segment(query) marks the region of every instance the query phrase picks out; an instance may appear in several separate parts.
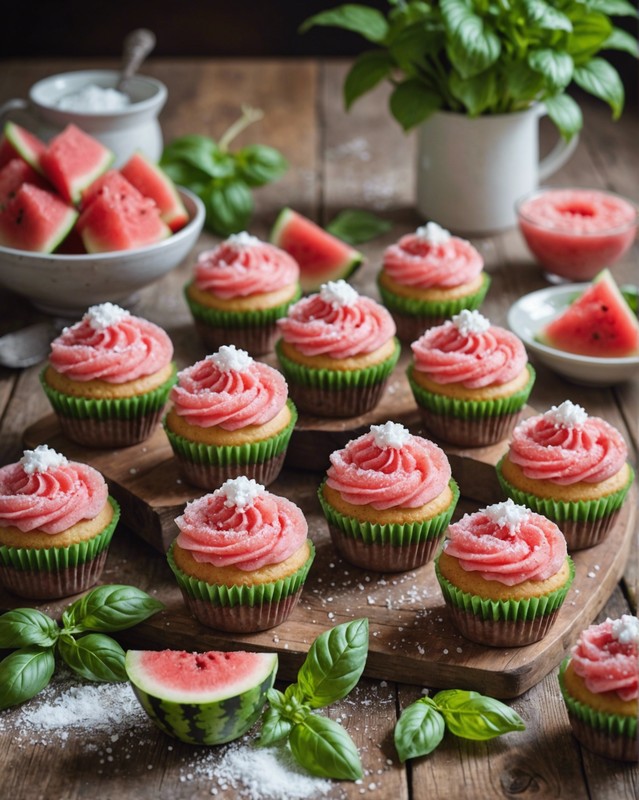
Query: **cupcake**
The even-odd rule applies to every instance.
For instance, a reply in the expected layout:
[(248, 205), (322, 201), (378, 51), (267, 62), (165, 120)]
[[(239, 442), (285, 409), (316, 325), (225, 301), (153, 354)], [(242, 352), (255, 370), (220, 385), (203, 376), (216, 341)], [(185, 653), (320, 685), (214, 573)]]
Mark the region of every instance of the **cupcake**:
[(164, 420), (164, 428), (182, 473), (190, 483), (205, 489), (217, 489), (226, 479), (244, 475), (267, 485), (274, 481), (281, 470), (297, 417), (295, 406), (289, 399), (286, 381), (276, 369), (252, 359), (247, 352), (225, 344), (218, 351), (179, 373), (177, 383), (170, 392), (172, 406)]
[(167, 334), (158, 326), (109, 302), (90, 307), (79, 323), (67, 328), (52, 342), (49, 364), (41, 374), (41, 384), (57, 416), (64, 435), (83, 446), (104, 448), (129, 446), (143, 441), (151, 435), (161, 418), (170, 389), (175, 380), (175, 366), (172, 362), (173, 346)]
[(639, 744), (637, 726), (639, 687), (639, 620), (636, 616), (624, 615), (618, 620), (608, 618), (604, 623), (592, 625), (582, 633), (570, 657), (561, 664), (559, 675), (559, 682), (574, 735), (584, 746), (602, 756), (618, 760), (639, 762)]
[(570, 551), (591, 547), (602, 541), (612, 528), (634, 479), (634, 471), (627, 461), (628, 448), (620, 433), (611, 425), (598, 417), (590, 417), (583, 408), (567, 400), (558, 407), (554, 406), (544, 414), (532, 417), (520, 423), (513, 432), (509, 449), (497, 466), (497, 474), (503, 490), (508, 497), (555, 521), (564, 534)]
[(290, 393), (301, 411), (322, 417), (348, 417), (360, 415), (374, 408), (382, 394), (388, 378), (399, 357), (400, 346), (395, 336), (395, 325), (388, 311), (373, 299), (359, 295), (355, 289), (343, 280), (325, 283), (319, 292), (302, 299), (290, 308), (287, 316), (277, 322), (282, 336), (276, 348), (279, 361), (288, 381)]
[(0, 468), (0, 584), (11, 592), (24, 598), (45, 599), (69, 596), (86, 590), (97, 582), (103, 571), (109, 545), (119, 517), (119, 508), (115, 500), (109, 496), (106, 482), (98, 471), (87, 465), (70, 461), (44, 444), (32, 450), (26, 450), (19, 462)]
[(188, 609), (203, 624), (220, 630), (247, 633), (268, 629), (284, 621), (296, 605), (315, 554), (313, 543), (307, 537), (308, 527), (302, 511), (289, 500), (272, 494), (253, 480), (242, 476), (227, 481), (217, 490), (187, 504), (183, 514), (175, 520), (180, 533), (169, 549), (168, 558)]
[(464, 637), (481, 644), (505, 647), (528, 645), (544, 637), (555, 619), (574, 577), (574, 566), (567, 552), (565, 539), (557, 526), (546, 518), (514, 503), (510, 499), (464, 517), (448, 528), (448, 535), (442, 551), (436, 560), (436, 575), (454, 623)]
[(408, 371), (409, 382), (424, 424), (435, 437), (456, 445), (473, 447), (493, 444), (507, 437), (519, 420), (534, 383), (535, 372), (528, 361), (523, 343), (513, 333), (492, 324), (477, 311), (463, 310), (444, 324), (428, 330), (411, 346), (415, 361)]
[(390, 311), (396, 323), (398, 337), (403, 341), (409, 343), (415, 340), (428, 328), (439, 325), (462, 310), (479, 308), (484, 299), (491, 280), (483, 270), (483, 258), (468, 240), (453, 236), (435, 222), (430, 222), (405, 236), (384, 251), (382, 268), (378, 275), (378, 287), (384, 304)]
[(285, 315), (290, 305), (301, 296), (298, 264), (288, 253), (243, 231), (231, 236), (215, 248), (201, 253), (196, 264), (194, 278), (185, 288), (185, 296), (199, 335), (210, 352), (223, 345), (234, 344), (256, 356), (272, 351), (277, 335), (276, 320)]
[(401, 424), (388, 422), (383, 425), (372, 425), (369, 432), (348, 443), (345, 448), (334, 452), (330, 457), (331, 465), (319, 491), (319, 500), (328, 522), (333, 543), (343, 558), (359, 567), (384, 572), (397, 572), (415, 569), (430, 560), (439, 544), (453, 513), (459, 497), (459, 490), (451, 475), (451, 469), (445, 453), (435, 444), (419, 436), (414, 436)]

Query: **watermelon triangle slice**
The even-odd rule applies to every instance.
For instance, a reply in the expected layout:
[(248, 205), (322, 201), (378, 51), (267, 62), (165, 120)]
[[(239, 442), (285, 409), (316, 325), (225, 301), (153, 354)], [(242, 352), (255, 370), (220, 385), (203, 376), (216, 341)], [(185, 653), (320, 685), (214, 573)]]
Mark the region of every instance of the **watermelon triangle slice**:
[(609, 270), (605, 269), (595, 278), (590, 286), (558, 317), (545, 326), (537, 335), (537, 341), (554, 348), (579, 355), (608, 358), (630, 356), (639, 353), (639, 321), (628, 305)]
[(270, 241), (288, 253), (298, 262), (300, 269), (300, 282), (303, 291), (307, 293), (317, 291), (325, 282), (348, 278), (363, 264), (364, 258), (361, 253), (326, 231), (306, 217), (289, 208), (284, 208), (280, 213), (271, 232)]
[(46, 149), (46, 145), (36, 136), (24, 128), (17, 124), (12, 122), (7, 122), (4, 129), (4, 133), (6, 140), (15, 153), (23, 159), (34, 169), (39, 172), (42, 172), (40, 161), (42, 155)]
[(122, 175), (145, 196), (153, 199), (160, 210), (161, 219), (175, 232), (185, 226), (189, 220), (188, 213), (178, 193), (174, 183), (162, 169), (137, 152), (127, 162), (120, 170)]
[(0, 214), (0, 245), (21, 250), (45, 253), (51, 253), (70, 231), (78, 216), (77, 211), (51, 192), (28, 183), (23, 183)]

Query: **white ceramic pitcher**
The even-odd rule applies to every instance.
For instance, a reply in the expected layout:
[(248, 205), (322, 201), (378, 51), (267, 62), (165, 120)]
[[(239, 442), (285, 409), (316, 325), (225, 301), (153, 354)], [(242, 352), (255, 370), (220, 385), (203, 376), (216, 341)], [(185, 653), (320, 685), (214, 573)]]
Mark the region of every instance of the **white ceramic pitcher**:
[(533, 190), (563, 165), (573, 152), (579, 139), (575, 135), (568, 141), (561, 139), (550, 153), (539, 162), (538, 128), (539, 118), (547, 113), (544, 104), (538, 104), (525, 111), (472, 118), (453, 112), (437, 112), (419, 127), (418, 135), (417, 208), (425, 219), (435, 221), (447, 229), (460, 233), (479, 234), (506, 229), (516, 224), (515, 201)]

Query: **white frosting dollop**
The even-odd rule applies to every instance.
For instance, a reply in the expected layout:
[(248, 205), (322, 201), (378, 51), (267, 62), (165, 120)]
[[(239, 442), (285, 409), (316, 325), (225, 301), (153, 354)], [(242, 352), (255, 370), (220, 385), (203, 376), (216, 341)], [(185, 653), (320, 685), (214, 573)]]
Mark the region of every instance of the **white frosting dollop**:
[(223, 372), (244, 372), (252, 365), (253, 359), (246, 351), (238, 348), (234, 345), (224, 345), (219, 348), (217, 352), (205, 357), (212, 362)]
[(226, 240), (226, 244), (237, 248), (252, 247), (259, 245), (262, 243), (259, 238), (244, 231), (230, 235)]
[(485, 333), (490, 327), (490, 321), (477, 310), (473, 310), (463, 309), (460, 313), (452, 316), (452, 322), (463, 336), (468, 336), (472, 334), (478, 334)]
[(504, 527), (513, 533), (518, 529), (520, 525), (531, 513), (529, 509), (524, 506), (518, 505), (513, 502), (510, 497), (506, 501), (491, 505), (485, 508), (484, 512), (494, 523), (500, 527)]
[(400, 423), (396, 423), (391, 421), (388, 421), (381, 425), (372, 425), (370, 429), (375, 443), (379, 447), (383, 449), (392, 448), (399, 449), (407, 442), (411, 435), (408, 429)]
[(341, 279), (337, 281), (330, 281), (322, 285), (320, 291), (320, 296), (323, 301), (329, 304), (337, 307), (353, 305), (357, 302), (359, 295), (357, 291), (349, 284), (345, 280)]
[(110, 302), (106, 302), (98, 305), (91, 306), (84, 315), (83, 319), (88, 322), (93, 329), (98, 330), (103, 330), (117, 323), (126, 318), (130, 317), (130, 312)]
[(558, 406), (553, 406), (543, 415), (545, 419), (549, 421), (557, 427), (579, 427), (584, 425), (588, 418), (588, 415), (584, 408), (576, 404), (569, 400), (566, 400)]
[(266, 490), (264, 486), (245, 476), (238, 476), (240, 477), (226, 480), (222, 485), (215, 493), (226, 497), (225, 506), (243, 509), (254, 504), (256, 498), (263, 494)]
[(424, 226), (420, 226), (416, 231), (417, 236), (429, 242), (429, 244), (436, 246), (444, 244), (450, 240), (451, 236), (450, 232), (435, 222), (431, 221)]
[(68, 464), (68, 461), (66, 457), (46, 445), (39, 445), (33, 450), (25, 450), (20, 462), (25, 472), (30, 475), (36, 472), (41, 473)]
[(632, 644), (639, 645), (639, 618), (631, 615), (622, 615), (621, 619), (612, 620), (612, 636), (622, 644)]

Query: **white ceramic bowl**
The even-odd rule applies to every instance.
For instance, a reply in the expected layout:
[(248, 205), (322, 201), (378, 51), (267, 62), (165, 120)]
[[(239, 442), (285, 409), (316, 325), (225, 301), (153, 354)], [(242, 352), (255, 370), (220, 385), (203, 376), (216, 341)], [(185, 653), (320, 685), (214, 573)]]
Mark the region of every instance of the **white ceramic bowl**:
[(639, 377), (639, 355), (620, 358), (600, 358), (571, 354), (545, 345), (535, 340), (535, 336), (543, 326), (566, 309), (575, 297), (591, 284), (583, 284), (569, 284), (546, 288), (526, 295), (513, 304), (508, 313), (508, 323), (512, 331), (522, 339), (528, 349), (544, 364), (573, 382), (593, 386), (607, 386)]
[(132, 302), (132, 295), (178, 266), (192, 249), (203, 227), (205, 211), (202, 201), (186, 189), (178, 188), (179, 193), (191, 218), (186, 226), (168, 238), (148, 247), (97, 254), (67, 255), (33, 253), (0, 246), (0, 283), (9, 289), (26, 297), (39, 309), (64, 316), (74, 317), (83, 312), (91, 305), (109, 301), (124, 305)]

